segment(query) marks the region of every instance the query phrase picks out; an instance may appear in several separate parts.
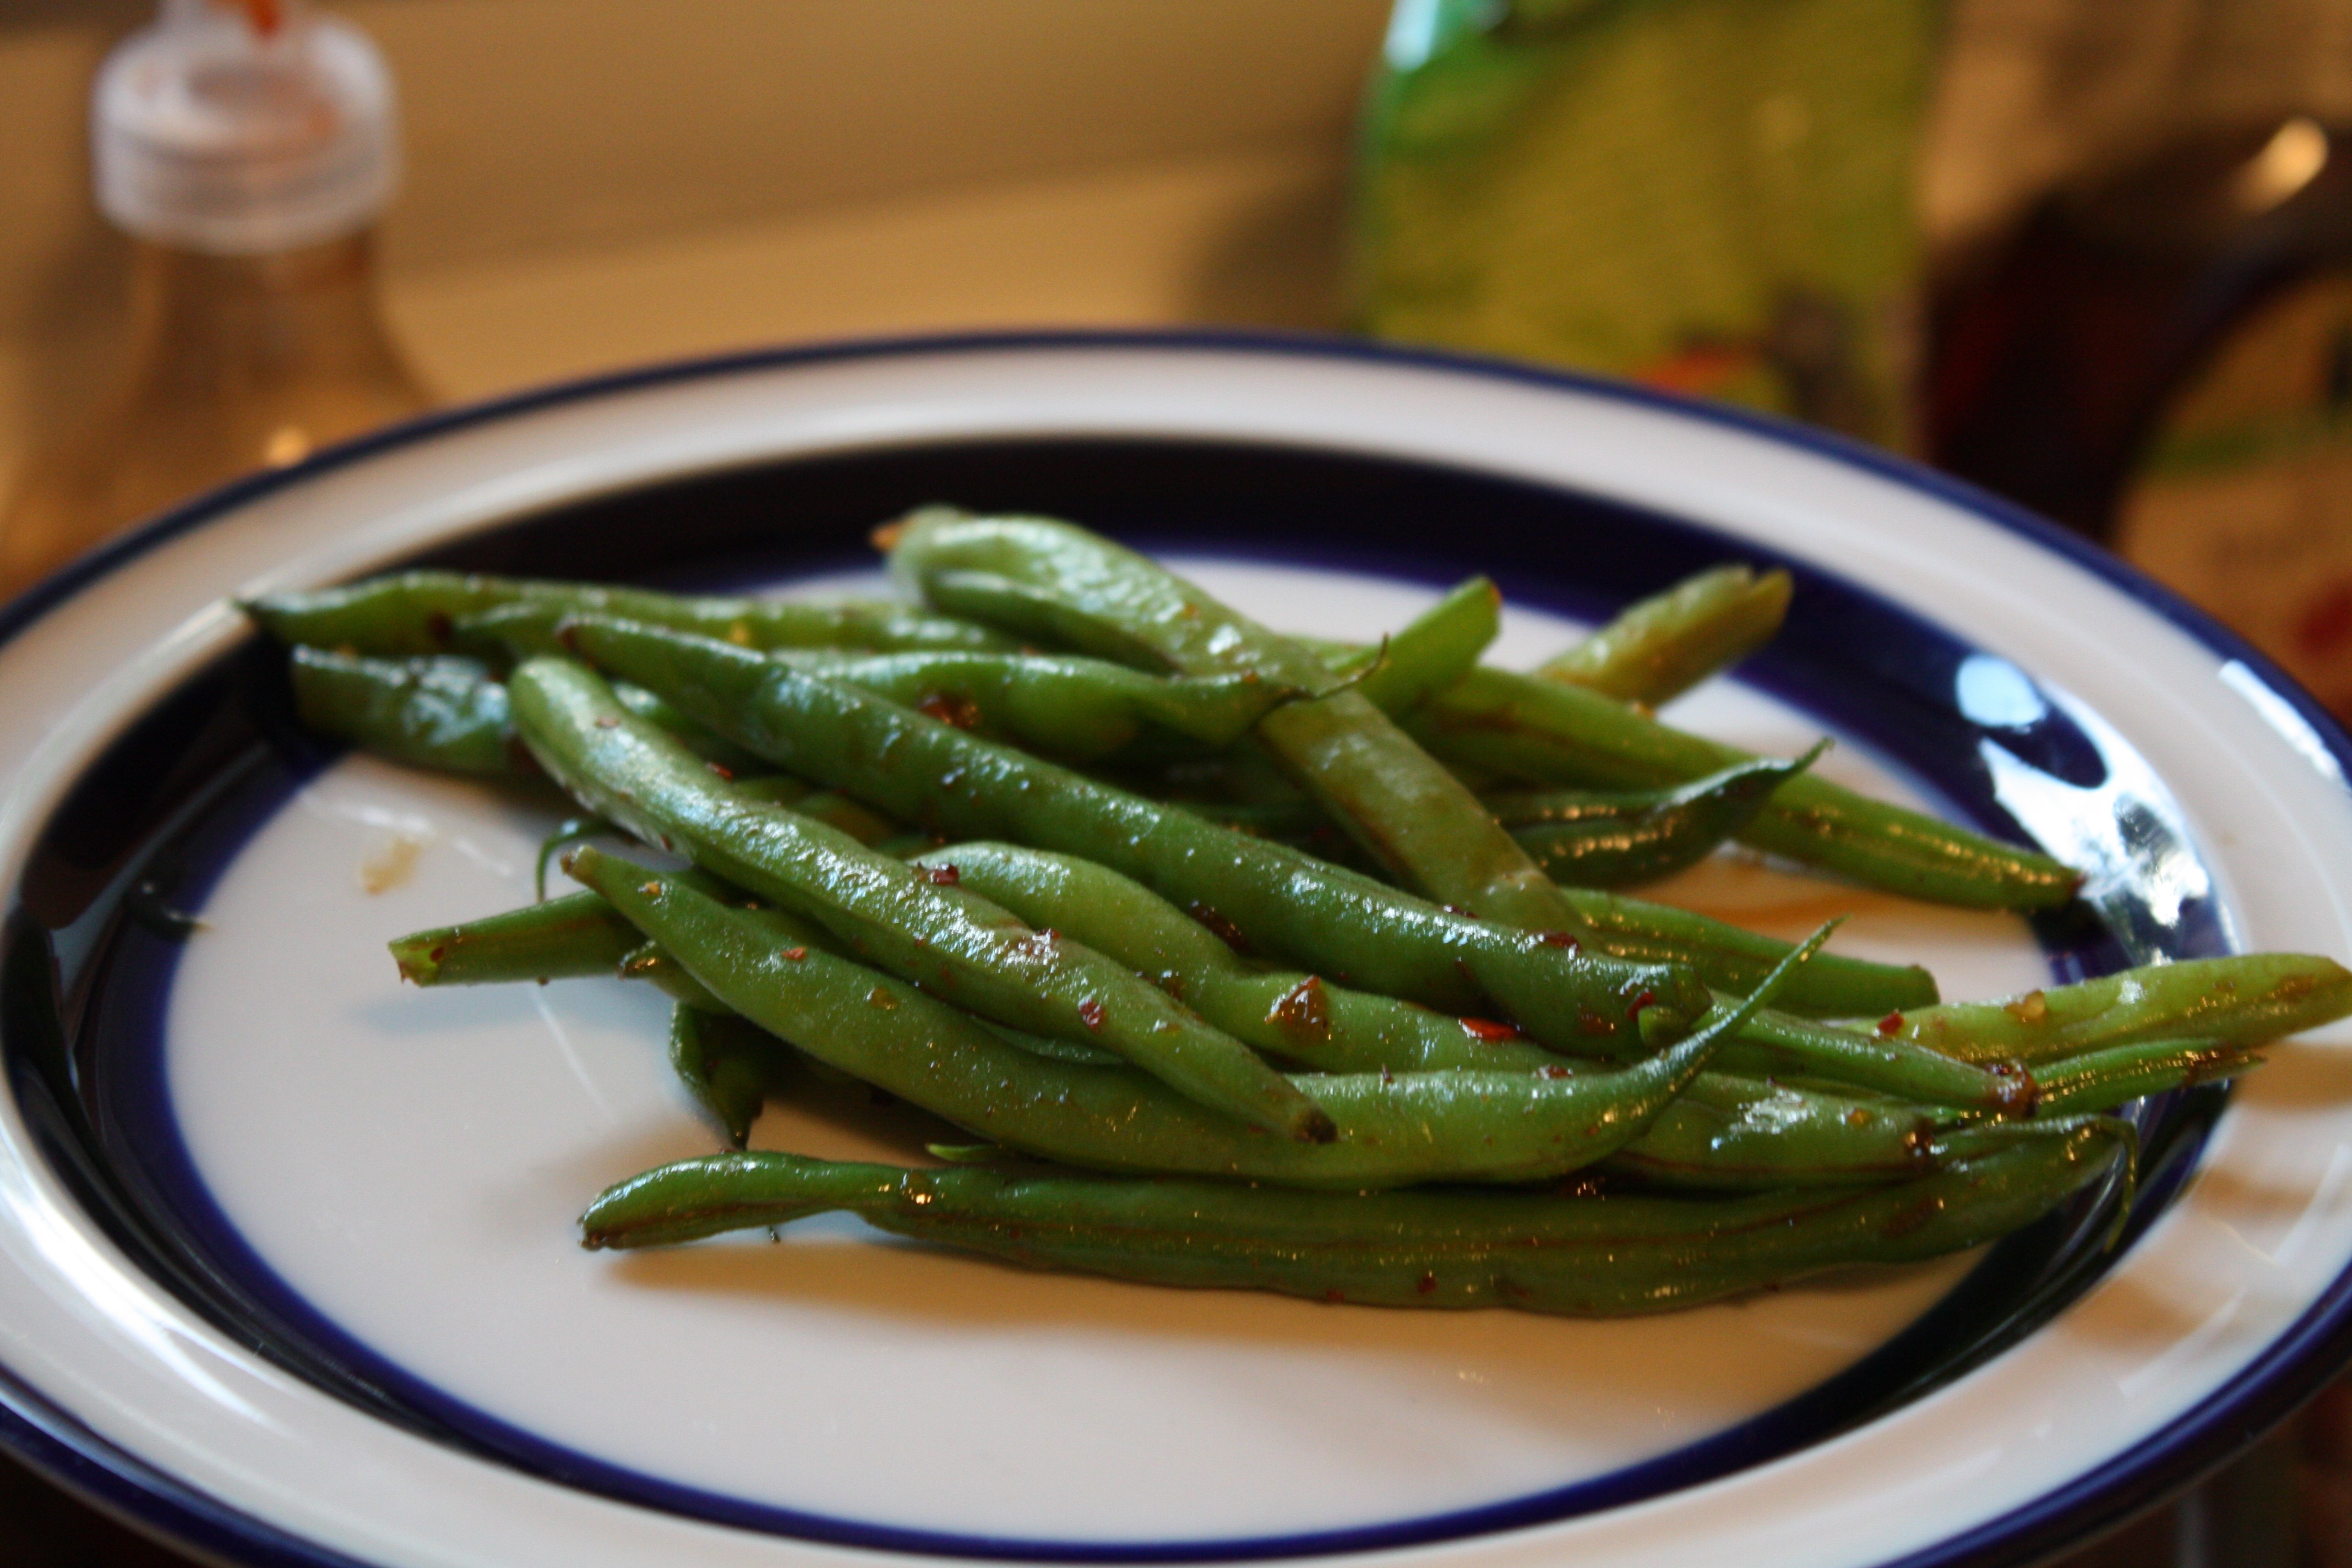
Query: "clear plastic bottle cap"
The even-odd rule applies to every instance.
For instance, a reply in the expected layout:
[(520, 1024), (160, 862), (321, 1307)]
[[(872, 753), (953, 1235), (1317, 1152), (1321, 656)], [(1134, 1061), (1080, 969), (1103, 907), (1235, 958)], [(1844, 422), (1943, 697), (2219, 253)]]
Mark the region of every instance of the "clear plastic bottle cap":
[(313, 16), (297, 0), (231, 5), (216, 0), (164, 0), (157, 23), (121, 43), (101, 66), (91, 98), (93, 160), (98, 205), (110, 219), (139, 238), (216, 254), (249, 256), (326, 242), (366, 226), (387, 205), (398, 174), (395, 108), (390, 76), (371, 40), (338, 18)]

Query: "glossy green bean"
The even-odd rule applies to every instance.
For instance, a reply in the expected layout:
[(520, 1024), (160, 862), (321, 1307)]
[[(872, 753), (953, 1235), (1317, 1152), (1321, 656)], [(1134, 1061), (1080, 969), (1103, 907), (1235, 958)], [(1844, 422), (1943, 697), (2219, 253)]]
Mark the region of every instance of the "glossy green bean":
[(1328, 1136), (1328, 1121), (1317, 1106), (1247, 1047), (1212, 1028), (1160, 992), (1094, 951), (1028, 927), (1007, 914), (950, 897), (921, 874), (827, 826), (733, 790), (664, 732), (626, 713), (600, 677), (566, 660), (541, 658), (519, 666), (509, 681), (519, 731), (542, 767), (591, 810), (663, 847), (681, 850), (716, 875), (809, 917), (892, 973), (947, 990), (962, 1005), (1011, 1026), (1104, 1047), (1222, 1112), (1298, 1139)]
[(2228, 1081), (2261, 1065), (2263, 1058), (2247, 1047), (2205, 1040), (2159, 1040), (2115, 1047), (2059, 1058), (2036, 1069), (2041, 1115), (2063, 1115), (2112, 1109), (2131, 1100), (2205, 1083)]
[(2261, 952), (2146, 966), (2084, 982), (2034, 990), (2003, 1001), (1941, 1005), (1908, 1010), (1883, 1020), (1878, 1026), (1893, 1037), (1962, 1059), (2011, 1058), (2031, 1063), (2151, 1039), (2203, 1039), (2241, 1046), (2256, 1045), (2317, 1027), (2352, 1014), (2352, 972), (2321, 955)]
[(1695, 574), (1661, 594), (1636, 603), (1576, 646), (1536, 668), (1534, 674), (1654, 709), (1769, 642), (1783, 622), (1793, 590), (1792, 578), (1782, 569), (1759, 575), (1747, 565), (1727, 565)]
[[(1000, 845), (963, 844), (934, 852), (924, 861), (1036, 925), (1051, 925), (1151, 977), (1234, 1035), (1318, 1072), (1592, 1070), (1485, 1021), (1459, 1019), (1300, 974), (1264, 972), (1137, 883), (1069, 858)], [(1709, 1070), (1601, 1167), (1660, 1183), (1719, 1190), (1891, 1179), (1921, 1173), (1978, 1143), (1952, 1142), (1963, 1113), (1952, 1104), (1855, 1097)], [(2143, 1095), (2233, 1076), (2254, 1064), (2252, 1055), (2196, 1043), (2161, 1042), (2115, 1048), (2053, 1063), (2035, 1076), (2034, 1113), (2043, 1118), (2106, 1110)], [(1946, 1062), (1948, 1079), (1921, 1075), (1893, 1051), (1897, 1068), (1864, 1070), (1864, 1079), (1927, 1085), (1966, 1106), (2021, 1108), (2001, 1095), (2022, 1083)], [(1832, 1079), (1845, 1063), (1759, 1050), (1753, 1040), (1776, 1037), (1769, 1014), (1753, 1019), (1717, 1053), (1717, 1064)], [(623, 976), (650, 980), (675, 998), (709, 1010), (730, 1010), (656, 944), (648, 943), (621, 962)], [(997, 1029), (1000, 1039), (1055, 1059), (1099, 1065), (1119, 1059), (1085, 1046)], [(536, 917), (565, 939), (579, 922), (559, 907), (597, 896), (583, 893), (514, 912), (502, 929), (510, 943), (514, 923)], [(601, 973), (543, 952), (530, 973)], [(739, 896), (690, 872), (677, 874), (708, 896)], [(425, 933), (436, 943), (465, 943), (461, 933)], [(629, 939), (637, 932), (613, 910), (611, 920)]]
[[(1481, 667), (1406, 718), (1406, 728), (1436, 753), (1536, 785), (1604, 788), (1654, 787), (1685, 782), (1753, 758), (1746, 752), (1664, 726), (1621, 702), (1570, 685)], [(2056, 906), (2073, 898), (2079, 874), (2036, 852), (2015, 847), (1805, 774), (1783, 784), (1740, 837), (1743, 842), (1904, 895), (1967, 907), (2027, 910)]]
[(742, 1149), (763, 1105), (770, 1074), (767, 1059), (776, 1044), (771, 1037), (737, 1017), (682, 1004), (673, 1006), (668, 1055), (675, 1073), (698, 1104), (719, 1124), (732, 1147)]
[(1448, 592), (1439, 602), (1373, 648), (1347, 648), (1308, 641), (1305, 644), (1338, 673), (1356, 679), (1359, 693), (1390, 715), (1409, 710), (1429, 696), (1454, 684), (1472, 668), (1500, 631), (1501, 595), (1489, 578), (1472, 577)]
[[(308, 726), (395, 761), (440, 771), (512, 778), (539, 778), (541, 772), (515, 736), (506, 688), (478, 660), (450, 655), (384, 659), (297, 646), (290, 654), (289, 669), (298, 714)], [(669, 732), (699, 756), (731, 773), (751, 770), (758, 760), (650, 692), (623, 684), (614, 693), (632, 711)]]
[(409, 934), (389, 943), (402, 978), (421, 986), (509, 983), (609, 974), (643, 942), (638, 933), (603, 900), (592, 894), (575, 893), (477, 920)]
[[(616, 966), (614, 972), (622, 979), (642, 981), (655, 986), (680, 1006), (717, 1016), (731, 1016), (734, 1010), (719, 1000), (655, 942), (640, 942)], [(625, 926), (627, 922), (614, 910), (614, 918)], [(631, 935), (639, 935), (633, 927), (629, 927)]]
[(1432, 1180), (1513, 1181), (1543, 1179), (1583, 1167), (1636, 1136), (1687, 1084), (1742, 1013), (1730, 1008), (1677, 1046), (1635, 1065), (1599, 1074), (1456, 1073), (1318, 1075), (1296, 1080), (1327, 1110), (1338, 1135), (1324, 1144), (1279, 1138), (1211, 1113), (1129, 1067), (1097, 1068), (1051, 1061), (1006, 1042), (973, 1018), (910, 985), (795, 937), (800, 923), (781, 911), (733, 909), (675, 878), (648, 872), (589, 847), (575, 852), (567, 868), (742, 1015), (814, 1057), (996, 1142), (1094, 1169), (1211, 1173), (1297, 1184), (1360, 1189)]
[(297, 714), (313, 731), (362, 746), (391, 760), (441, 771), (496, 777), (534, 776), (538, 771), (514, 741), (504, 690), (478, 662), (449, 656), (391, 661), (298, 646), (289, 662)]
[(1520, 1193), (1309, 1194), (1192, 1181), (1112, 1179), (1040, 1170), (912, 1169), (821, 1162), (784, 1153), (727, 1154), (663, 1167), (608, 1189), (582, 1217), (584, 1246), (643, 1247), (844, 1209), (885, 1230), (1032, 1266), (1077, 1270), (1164, 1285), (1268, 1289), (1318, 1300), (1412, 1307), (1498, 1307), (1576, 1315), (1625, 1315), (1676, 1309), (1780, 1285), (1830, 1268), (1921, 1260), (1990, 1241), (2048, 1213), (2129, 1159), (2128, 1130), (2095, 1122), (2021, 1143), (1921, 1180), (1878, 1187), (1769, 1194), (1728, 1201), (1621, 1195), (1575, 1199)]
[[(592, 617), (574, 625), (573, 638), (585, 656), (642, 683), (646, 678), (688, 710), (727, 725), (730, 736), (800, 775), (818, 779), (932, 831), (957, 837), (1000, 837), (1076, 855), (1119, 870), (1266, 951), (1337, 979), (1459, 1013), (1500, 1009), (1539, 1037), (1628, 1055), (1640, 1047), (1635, 1015), (1655, 1006), (1686, 1021), (1706, 1009), (1703, 984), (1685, 966), (1628, 963), (1581, 951), (1570, 940), (1519, 932), (1454, 914), (1277, 844), (1254, 838), (935, 722), (869, 695), (707, 640)], [(1799, 982), (1819, 998), (1828, 992), (1811, 967)]]
[(929, 594), (934, 575), (969, 570), (993, 573), (1121, 626), (1167, 667), (1190, 675), (1248, 674), (1311, 694), (1264, 716), (1256, 736), (1374, 860), (1432, 900), (1496, 921), (1538, 931), (1577, 931), (1576, 914), (1511, 837), (1495, 824), (1463, 784), (1415, 743), (1361, 691), (1339, 688), (1314, 651), (1244, 616), (1150, 559), (1066, 522), (1038, 518), (977, 518), (933, 510), (907, 521), (892, 541), (891, 565)]
[[(1247, 963), (1211, 932), (1137, 882), (1074, 858), (1003, 844), (965, 843), (933, 850), (919, 861), (1034, 924), (1054, 926), (1150, 977), (1237, 1038), (1318, 1071), (1563, 1070), (1563, 1058), (1489, 1021), (1460, 1019), (1295, 972), (1273, 971)], [(1735, 1079), (1709, 1071), (1608, 1163), (1654, 1179), (1723, 1187), (1791, 1182), (1875, 1180), (1923, 1173), (1938, 1158), (1933, 1135), (1958, 1121), (1956, 1113), (1902, 1102), (1874, 1102)], [(1952, 1105), (2003, 1106), (2008, 1081), (1973, 1067), (1938, 1063), (1933, 1081)], [(1882, 1071), (1865, 1076), (1914, 1083), (1918, 1075)], [(1720, 1062), (1744, 1050), (1737, 1035), (1717, 1056)], [(1825, 1072), (1845, 1063), (1815, 1061)]]
[(1011, 650), (1013, 640), (974, 625), (894, 604), (854, 601), (810, 603), (729, 596), (688, 597), (644, 589), (414, 570), (320, 591), (272, 594), (241, 604), (247, 615), (280, 642), (390, 658), (449, 653), (457, 620), (513, 604), (532, 606), (550, 634), (565, 615), (593, 611), (691, 630), (751, 647), (842, 647), (880, 651), (928, 647)]
[(1083, 762), (1113, 755), (1153, 730), (1211, 748), (1231, 746), (1246, 735), (1265, 714), (1299, 696), (1297, 691), (1250, 675), (1159, 677), (1102, 660), (1073, 656), (929, 651), (866, 656), (796, 652), (782, 656), (825, 678), (843, 681), (978, 732), (1009, 738), (1052, 754)]
[(1797, 759), (1737, 764), (1682, 785), (1656, 791), (1603, 793), (1559, 791), (1498, 793), (1481, 797), (1486, 806), (1554, 881), (1583, 887), (1612, 888), (1654, 880), (1688, 868), (1708, 855), (1751, 822), (1777, 789), (1810, 766), (1830, 744), (1825, 740)]

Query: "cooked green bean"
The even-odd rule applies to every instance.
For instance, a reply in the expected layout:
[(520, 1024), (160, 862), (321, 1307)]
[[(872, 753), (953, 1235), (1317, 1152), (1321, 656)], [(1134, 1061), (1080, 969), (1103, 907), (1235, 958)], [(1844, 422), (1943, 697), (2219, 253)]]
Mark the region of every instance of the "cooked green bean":
[(1577, 932), (1576, 914), (1509, 835), (1496, 825), (1463, 784), (1419, 747), (1360, 691), (1342, 688), (1312, 650), (1240, 615), (1150, 559), (1067, 523), (1039, 518), (971, 518), (932, 509), (898, 527), (891, 546), (892, 567), (929, 592), (935, 575), (978, 570), (1005, 577), (1124, 628), (1165, 667), (1191, 675), (1249, 674), (1311, 695), (1265, 714), (1255, 734), (1374, 860), (1434, 900), (1498, 922), (1537, 931)]
[(901, 981), (824, 950), (804, 925), (781, 911), (738, 910), (688, 883), (583, 847), (566, 867), (740, 1013), (816, 1058), (976, 1132), (1015, 1148), (1096, 1169), (1227, 1174), (1294, 1184), (1362, 1189), (1429, 1180), (1541, 1180), (1589, 1165), (1638, 1134), (1675, 1098), (1756, 1004), (1724, 1009), (1685, 1040), (1633, 1066), (1581, 1076), (1517, 1072), (1316, 1075), (1296, 1080), (1327, 1112), (1338, 1134), (1323, 1144), (1279, 1138), (1209, 1112), (1128, 1066), (1095, 1068), (1048, 1060), (1008, 1043), (971, 1017)]
[(2162, 1040), (2115, 1047), (2061, 1058), (2036, 1069), (2042, 1115), (2060, 1115), (2109, 1109), (2135, 1099), (2203, 1083), (2228, 1081), (2263, 1063), (2250, 1047), (2206, 1040)]
[[(794, 773), (829, 784), (920, 826), (954, 837), (1002, 837), (1080, 856), (1120, 871), (1265, 950), (1338, 980), (1459, 1013), (1500, 1008), (1532, 1034), (1578, 1048), (1637, 1049), (1636, 1015), (1655, 1007), (1686, 1022), (1706, 1009), (1703, 985), (1685, 966), (1630, 964), (1580, 950), (1568, 940), (1516, 931), (1456, 915), (1272, 842), (1253, 838), (958, 731), (864, 693), (705, 639), (591, 616), (572, 633), (583, 655), (642, 683), (646, 679), (688, 710), (724, 722), (732, 737)], [(1847, 990), (1810, 967), (1796, 984), (1810, 1002)], [(1907, 973), (1903, 986), (1882, 985), (1867, 968), (1853, 990), (1927, 992)]]
[(1779, 787), (1808, 768), (1830, 744), (1825, 740), (1797, 759), (1739, 763), (1682, 785), (1654, 791), (1607, 793), (1562, 791), (1498, 793), (1481, 797), (1486, 807), (1555, 881), (1584, 887), (1612, 888), (1657, 879), (1694, 865), (1749, 824)]
[(866, 656), (792, 652), (782, 656), (822, 676), (845, 682), (978, 732), (1010, 738), (1051, 754), (1084, 761), (1111, 756), (1153, 728), (1216, 749), (1240, 742), (1265, 714), (1300, 694), (1252, 675), (1158, 677), (1101, 660), (1072, 656), (929, 651)]
[(1790, 574), (1779, 569), (1759, 576), (1747, 565), (1727, 565), (1698, 574), (1659, 595), (1636, 603), (1583, 641), (1535, 669), (1537, 675), (1654, 709), (1765, 645), (1781, 626), (1794, 587)]
[(1377, 647), (1350, 649), (1300, 639), (1336, 672), (1357, 679), (1356, 689), (1375, 706), (1391, 714), (1410, 710), (1427, 697), (1456, 682), (1474, 667), (1500, 630), (1501, 595), (1490, 579), (1481, 576), (1466, 580)]
[(2307, 1030), (2352, 1014), (2352, 971), (2324, 956), (2259, 952), (2147, 966), (2072, 984), (2036, 989), (2004, 1001), (1938, 1005), (1890, 1014), (1878, 1026), (1890, 1036), (1962, 1059), (2011, 1058), (2032, 1063), (2129, 1043), (2162, 1039), (2203, 1039), (2235, 1045), (2256, 1045)]
[[(1636, 788), (1680, 784), (1753, 758), (1738, 749), (1672, 729), (1614, 700), (1565, 684), (1481, 667), (1406, 718), (1406, 728), (1436, 753), (1538, 786)], [(1805, 774), (1781, 786), (1740, 838), (1754, 847), (1835, 871), (1892, 892), (1967, 907), (2027, 910), (2056, 906), (2073, 898), (2080, 875), (2037, 852), (2017, 848)]]
[[(507, 690), (478, 661), (451, 655), (385, 659), (297, 646), (291, 652), (289, 665), (298, 713), (307, 725), (398, 762), (444, 771), (494, 776), (538, 778), (541, 772), (514, 735)], [(671, 733), (706, 761), (733, 773), (755, 767), (758, 760), (641, 688), (621, 685), (614, 694), (632, 711)]]
[(733, 1148), (742, 1149), (763, 1105), (769, 1074), (766, 1058), (776, 1048), (773, 1038), (739, 1018), (679, 1003), (673, 1007), (669, 1052), (672, 1069), (702, 1108), (718, 1122)]
[(535, 776), (537, 770), (514, 741), (504, 690), (477, 661), (444, 656), (394, 662), (298, 646), (291, 653), (289, 670), (297, 713), (310, 729), (360, 745), (394, 761), (441, 771), (499, 777)]
[[(1185, 996), (1230, 1031), (1320, 1072), (1592, 1071), (1591, 1061), (1570, 1061), (1484, 1021), (1459, 1019), (1304, 976), (1264, 973), (1154, 896), (1097, 867), (1013, 846), (958, 845), (929, 858), (933, 868), (955, 866), (961, 882), (1037, 924), (1053, 924)], [(1726, 1190), (1889, 1180), (1923, 1173), (1955, 1157), (1987, 1152), (1981, 1134), (1959, 1135), (1965, 1116), (1954, 1106), (1844, 1095), (1708, 1070), (1601, 1167), (1660, 1184)], [(2044, 1119), (2106, 1110), (2145, 1095), (2236, 1076), (2259, 1059), (2233, 1047), (2173, 1041), (2122, 1047), (2053, 1062), (2037, 1075), (2033, 1113)], [(709, 1011), (732, 1011), (650, 942), (620, 963), (623, 976), (649, 980), (678, 1000)], [(1790, 1059), (1748, 1044), (1771, 1027), (1767, 1015), (1753, 1019), (1717, 1054), (1718, 1064), (1786, 1069)], [(1055, 1060), (1097, 1065), (1119, 1060), (1098, 1049), (999, 1028), (998, 1038)], [(583, 892), (513, 912), (503, 931), (537, 917), (556, 935), (581, 924), (566, 908), (599, 896)], [(1989, 1108), (2002, 1103), (1980, 1089), (1981, 1070), (1950, 1063), (1949, 1098)], [(544, 952), (529, 973), (602, 973)], [(709, 897), (738, 897), (699, 872), (668, 873)], [(457, 950), (468, 938), (460, 931), (421, 938)], [(1263, 1000), (1261, 1029), (1235, 1026)], [(611, 921), (627, 941), (640, 934), (614, 910)], [(2022, 1088), (2021, 1080), (1994, 1079), (1994, 1087)]]
[(603, 900), (591, 894), (577, 893), (458, 924), (416, 932), (395, 940), (389, 945), (403, 978), (422, 986), (508, 983), (612, 973), (642, 942), (642, 937)]
[(783, 1153), (728, 1154), (666, 1166), (611, 1187), (582, 1216), (583, 1244), (593, 1248), (654, 1246), (845, 1209), (884, 1230), (1026, 1264), (1167, 1285), (1269, 1289), (1319, 1300), (1410, 1307), (1497, 1307), (1590, 1316), (1655, 1312), (1762, 1289), (1831, 1268), (1926, 1259), (1990, 1241), (2046, 1214), (2130, 1159), (2129, 1128), (2092, 1121), (1906, 1184), (1723, 1200), (1622, 1195), (1568, 1200), (1550, 1194), (1460, 1192), (1332, 1195), (1197, 1181), (1115, 1179), (1051, 1171), (962, 1168), (923, 1170), (822, 1162)]
[[(721, 1002), (656, 943), (644, 942), (632, 950), (618, 964), (614, 972), (621, 978), (649, 983), (681, 1006), (717, 1016), (730, 1016), (733, 1010)], [(614, 919), (625, 926), (627, 922), (614, 911)], [(639, 934), (630, 926), (631, 935)]]
[(688, 597), (645, 589), (415, 570), (324, 590), (270, 595), (242, 603), (242, 608), (272, 636), (285, 643), (394, 658), (451, 652), (457, 621), (506, 605), (534, 606), (550, 633), (566, 615), (593, 611), (691, 630), (755, 648), (841, 647), (879, 651), (928, 647), (1012, 649), (1014, 641), (980, 626), (894, 604), (858, 601), (802, 602), (735, 597)]
[(566, 660), (538, 658), (517, 668), (509, 683), (518, 731), (543, 768), (592, 811), (666, 848), (681, 849), (714, 874), (810, 917), (887, 970), (951, 992), (960, 1003), (1010, 1026), (1105, 1047), (1225, 1114), (1300, 1139), (1328, 1135), (1328, 1120), (1315, 1104), (1244, 1046), (1213, 1029), (1157, 989), (1097, 952), (944, 892), (921, 874), (827, 826), (731, 789), (682, 746), (620, 706), (601, 677)]

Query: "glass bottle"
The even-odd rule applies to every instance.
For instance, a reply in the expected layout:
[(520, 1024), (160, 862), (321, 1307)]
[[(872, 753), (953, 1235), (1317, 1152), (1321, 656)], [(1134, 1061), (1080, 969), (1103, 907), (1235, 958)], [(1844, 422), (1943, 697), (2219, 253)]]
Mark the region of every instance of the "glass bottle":
[(2245, 634), (2343, 716), (2352, 719), (2352, 0), (2162, 0), (2120, 8), (2104, 0), (1979, 0), (1962, 6), (1955, 67), (2011, 91), (1977, 94), (1975, 121), (1946, 138), (1969, 184), (2010, 187), (2002, 215), (1937, 258), (1926, 423), (1933, 460), (2103, 542)]
[(31, 458), (0, 523), (0, 597), (12, 594), (130, 523), (238, 473), (298, 461), (315, 447), (425, 408), (428, 400), (387, 333), (375, 300), (373, 224), (389, 198), (395, 172), (390, 79), (372, 45), (353, 28), (296, 5), (165, 0), (157, 24), (126, 40), (103, 65), (92, 92), (92, 132), (98, 205), (133, 241), (129, 371), (87, 424)]

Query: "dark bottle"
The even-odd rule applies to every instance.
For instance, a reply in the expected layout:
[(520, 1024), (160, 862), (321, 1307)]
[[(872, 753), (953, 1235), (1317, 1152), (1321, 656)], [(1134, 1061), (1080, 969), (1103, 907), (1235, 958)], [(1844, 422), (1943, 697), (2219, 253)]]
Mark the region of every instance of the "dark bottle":
[[(2136, 479), (2158, 451), (2178, 405), (2265, 311), (2334, 276), (2352, 275), (2352, 163), (2342, 131), (2297, 116), (2176, 140), (2112, 173), (2063, 186), (2045, 196), (1994, 252), (1938, 282), (1931, 307), (1931, 350), (1923, 419), (1928, 454), (1938, 465), (2102, 541), (2115, 539)], [(2352, 367), (2340, 342), (2331, 341), (2321, 404), (2352, 394)]]

